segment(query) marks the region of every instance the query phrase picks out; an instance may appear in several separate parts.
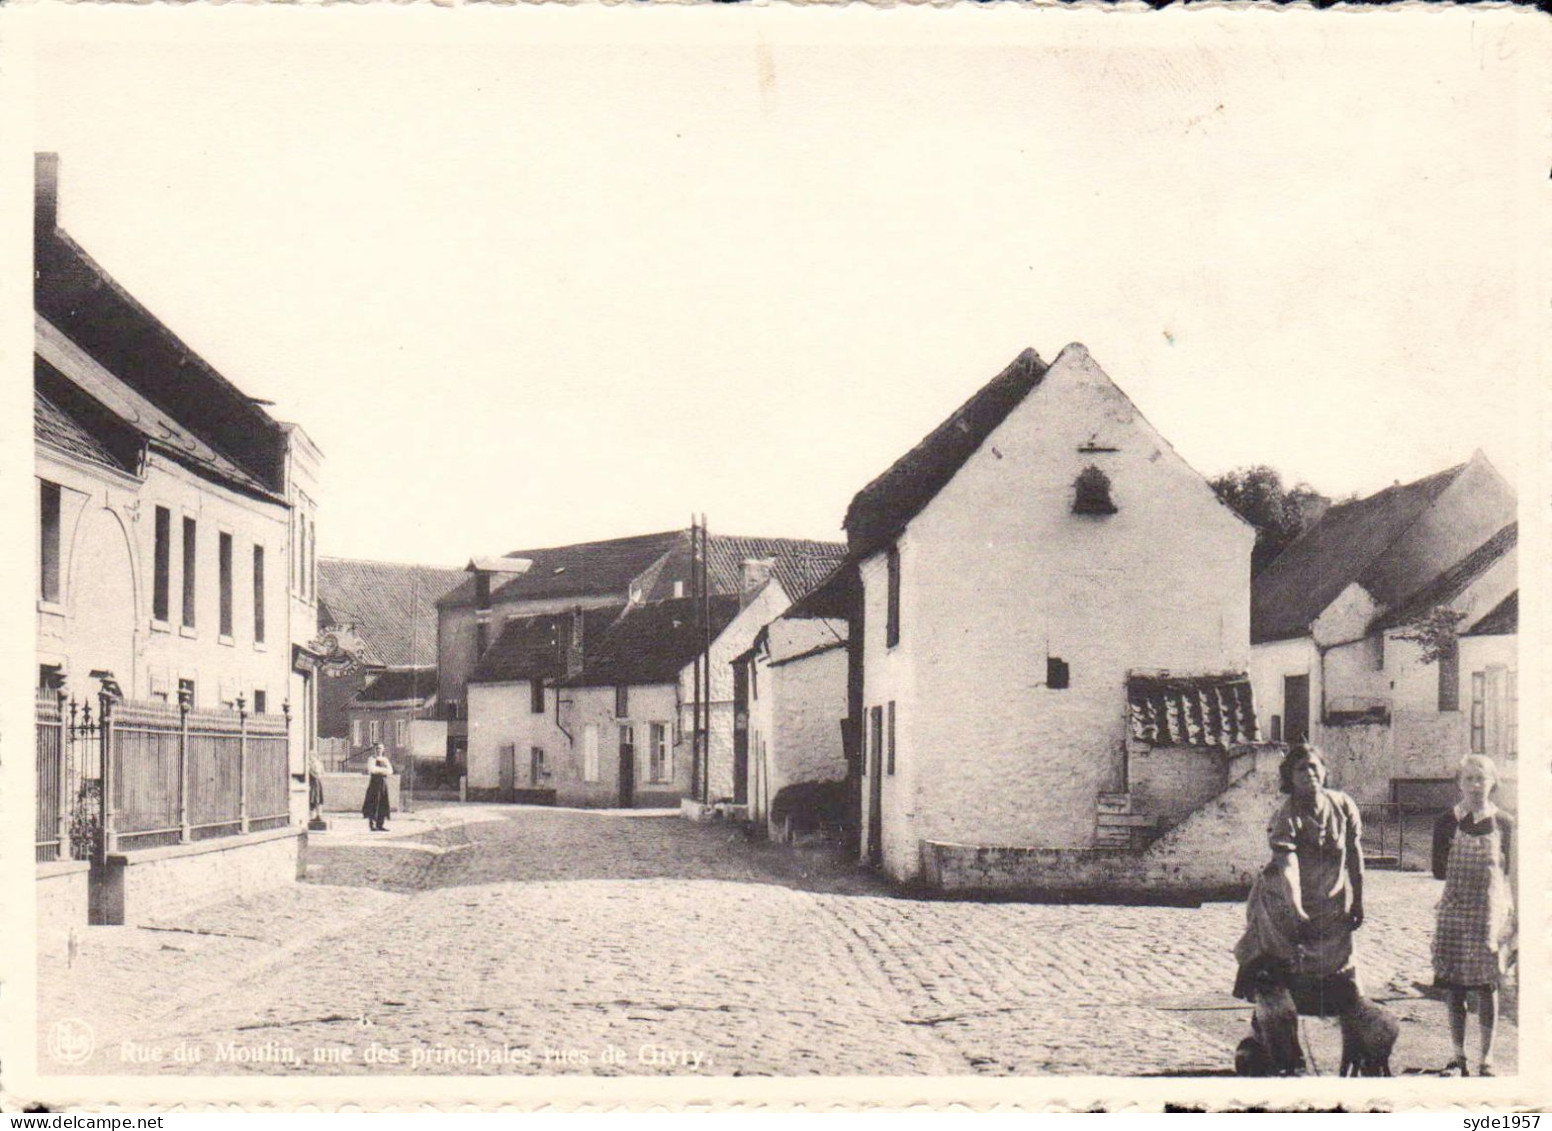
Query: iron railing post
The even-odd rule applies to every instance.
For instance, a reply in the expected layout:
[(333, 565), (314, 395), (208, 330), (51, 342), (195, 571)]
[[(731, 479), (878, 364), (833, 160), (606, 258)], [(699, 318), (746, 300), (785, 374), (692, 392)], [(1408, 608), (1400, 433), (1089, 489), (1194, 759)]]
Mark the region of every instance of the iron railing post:
[(112, 696), (104, 690), (98, 694), (99, 708), (98, 726), (100, 746), (100, 777), (102, 828), (102, 837), (99, 863), (105, 864), (107, 856), (117, 851), (118, 846), (117, 813), (113, 800), (115, 789), (115, 768), (114, 764)]
[(239, 818), (241, 833), (249, 832), (249, 805), (247, 775), (247, 734), (246, 721), (247, 717), (245, 697), (239, 693), (236, 699), (239, 717), (238, 773), (239, 781)]
[(190, 794), (189, 733), (188, 716), (192, 706), (192, 698), (187, 688), (180, 688), (178, 692), (179, 725), (178, 738), (178, 757), (179, 779), (178, 812), (181, 843), (190, 843), (192, 839), (192, 818)]
[(60, 860), (71, 859), (69, 828), (72, 802), (68, 769), (68, 747), (66, 737), (66, 692), (61, 688), (56, 691), (56, 704), (57, 716), (54, 721), (57, 743), (56, 761), (57, 769), (57, 814), (59, 845), (56, 858)]

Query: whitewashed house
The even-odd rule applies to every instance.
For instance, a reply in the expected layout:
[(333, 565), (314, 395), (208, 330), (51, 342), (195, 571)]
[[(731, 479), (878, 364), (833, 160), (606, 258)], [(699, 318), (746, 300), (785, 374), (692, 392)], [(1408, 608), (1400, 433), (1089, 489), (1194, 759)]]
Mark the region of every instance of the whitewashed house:
[[(307, 795), (302, 776), (316, 736), (316, 525), (322, 455), (299, 426), (279, 421), (191, 349), (88, 254), (59, 224), (57, 159), (41, 153), (36, 166), (34, 265), (34, 410), (36, 527), (37, 835), (42, 907), (57, 903), (64, 918), (84, 922), (88, 893), (94, 922), (125, 922), (175, 906), (294, 876)], [(176, 759), (181, 733), (196, 725), (205, 739), (186, 760)], [(157, 742), (121, 739), (128, 733), (158, 735)], [(88, 825), (97, 831), (85, 840), (71, 831)]]
[(734, 660), (735, 741), (746, 749), (748, 817), (766, 835), (785, 835), (789, 821), (817, 820), (816, 814), (793, 811), (793, 804), (801, 804), (798, 787), (832, 783), (844, 788), (848, 769), (841, 722), (848, 717), (848, 624), (845, 619), (802, 616), (789, 611), (761, 628), (750, 648)]
[[(1466, 464), (1332, 508), (1254, 580), (1252, 608), (1252, 680), (1272, 739), (1313, 740), (1326, 751), (1337, 783), (1364, 804), (1392, 802), (1440, 808), (1452, 800), (1454, 768), (1467, 752), (1489, 753), (1500, 759), (1510, 780), (1514, 777), (1518, 568), (1515, 492), (1479, 451)], [(1436, 660), (1424, 662), (1416, 626), (1436, 610), (1447, 610), (1457, 636)]]
[[(1249, 563), (1254, 534), (1148, 423), (1081, 345), (1073, 344), (1048, 365), (1029, 349), (853, 499), (844, 523), (862, 583), (862, 851), (898, 879), (917, 878), (936, 845), (1086, 850), (1107, 844), (1112, 829), (1157, 818), (1133, 812), (1128, 794), (1133, 750), (1184, 742), (1224, 752), (1255, 737), (1255, 720), (1244, 676), (1249, 657)], [(1162, 730), (1148, 714), (1150, 702), (1164, 715)], [(1226, 770), (1205, 788), (1224, 789)]]

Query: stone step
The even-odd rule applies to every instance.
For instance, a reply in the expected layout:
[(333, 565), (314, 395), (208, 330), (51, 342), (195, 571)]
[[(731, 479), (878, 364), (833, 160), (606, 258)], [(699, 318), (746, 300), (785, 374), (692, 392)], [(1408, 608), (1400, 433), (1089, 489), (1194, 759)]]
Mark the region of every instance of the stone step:
[(1102, 829), (1109, 827), (1124, 827), (1151, 828), (1157, 823), (1155, 817), (1139, 814), (1101, 813), (1097, 815), (1098, 826)]
[(1130, 813), (1132, 805), (1130, 793), (1099, 793), (1096, 802), (1096, 810), (1100, 813), (1116, 813), (1121, 814)]

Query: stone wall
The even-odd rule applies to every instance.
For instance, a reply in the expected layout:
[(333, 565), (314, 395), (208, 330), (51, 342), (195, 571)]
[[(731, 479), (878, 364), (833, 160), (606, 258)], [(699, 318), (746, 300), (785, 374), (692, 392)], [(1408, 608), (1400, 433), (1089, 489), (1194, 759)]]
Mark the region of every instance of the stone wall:
[[(325, 772), (321, 778), (324, 794), (323, 811), (330, 813), (350, 813), (359, 814), (364, 803), (368, 782), (368, 774), (345, 772)], [(388, 777), (389, 802), (391, 810), (397, 812), (401, 805), (401, 777), (396, 774)]]
[(847, 654), (845, 648), (835, 648), (767, 669), (775, 703), (773, 723), (774, 739), (769, 754), (768, 804), (784, 788), (793, 783), (844, 780), (846, 769), (840, 722), (847, 712)]
[(184, 910), (296, 882), (305, 835), (300, 829), (286, 828), (183, 845), (110, 855), (99, 884), (94, 881), (92, 922), (110, 925), (135, 925), (163, 919)]
[(1267, 747), (1239, 757), (1228, 767), (1233, 784), (1140, 853), (1124, 849), (995, 847), (924, 841), (921, 846), (923, 879), (928, 887), (958, 894), (999, 893), (1041, 898), (1177, 902), (1181, 900), (1242, 898), (1255, 874), (1271, 858), (1264, 830), (1281, 800), (1277, 769), (1282, 750)]
[(66, 937), (71, 927), (84, 927), (89, 921), (89, 862), (69, 860), (37, 865), (35, 890), (37, 902), (37, 927), (40, 939)]
[(1229, 758), (1224, 752), (1215, 748), (1168, 746), (1153, 747), (1143, 743), (1132, 743), (1129, 756), (1128, 775), (1133, 812), (1154, 817), (1160, 829), (1169, 829), (1223, 791), (1228, 782)]
[(1365, 723), (1325, 727), (1320, 747), (1325, 756), (1329, 774), (1327, 784), (1348, 794), (1361, 805), (1388, 803), (1391, 799), (1391, 779), (1398, 775), (1393, 746), (1393, 727), (1385, 723)]

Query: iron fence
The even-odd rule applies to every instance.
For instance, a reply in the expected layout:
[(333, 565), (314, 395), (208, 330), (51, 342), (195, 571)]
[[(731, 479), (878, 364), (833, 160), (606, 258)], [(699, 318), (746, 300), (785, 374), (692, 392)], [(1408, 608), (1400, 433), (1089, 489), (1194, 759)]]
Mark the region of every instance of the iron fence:
[(37, 860), (98, 859), (107, 852), (171, 845), (285, 826), (289, 823), (288, 718), (247, 714), (239, 698), (238, 710), (192, 711), (187, 704), (125, 702), (99, 695), (95, 718), (91, 706), (50, 693), (37, 702)]

